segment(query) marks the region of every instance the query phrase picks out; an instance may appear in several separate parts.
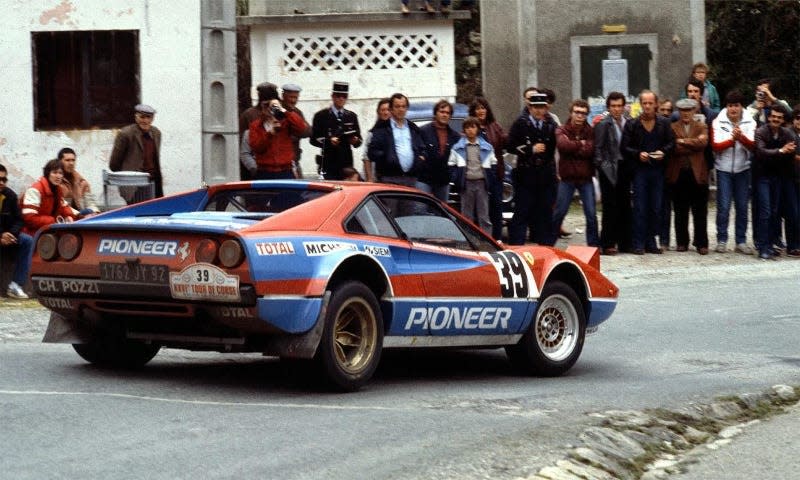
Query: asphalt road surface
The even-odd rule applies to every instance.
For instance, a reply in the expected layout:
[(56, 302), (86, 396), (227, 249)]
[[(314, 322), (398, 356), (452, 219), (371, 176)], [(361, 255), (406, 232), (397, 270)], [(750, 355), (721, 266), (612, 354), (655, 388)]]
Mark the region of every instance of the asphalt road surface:
[(35, 344), (38, 333), (29, 329), (44, 322), (42, 309), (19, 310), (0, 306), (0, 331), (11, 331), (21, 323), (28, 327), (0, 339), (0, 479), (115, 478), (446, 479), (484, 479), (523, 478), (560, 459), (582, 430), (599, 421), (588, 414), (611, 409), (677, 408), (691, 402), (707, 402), (716, 396), (761, 391), (777, 383), (800, 385), (800, 358), (798, 354), (800, 261), (787, 259), (775, 262), (711, 254), (705, 257), (670, 252), (662, 256), (604, 258), (605, 270), (621, 287), (621, 300), (615, 316), (587, 340), (581, 359), (566, 377), (548, 379), (516, 376), (501, 350), (430, 352), (411, 351), (387, 354), (372, 384), (356, 394), (328, 394), (318, 390), (294, 370), (273, 359), (252, 355), (221, 355), (165, 350), (141, 372), (116, 372), (98, 369), (83, 362), (69, 346)]

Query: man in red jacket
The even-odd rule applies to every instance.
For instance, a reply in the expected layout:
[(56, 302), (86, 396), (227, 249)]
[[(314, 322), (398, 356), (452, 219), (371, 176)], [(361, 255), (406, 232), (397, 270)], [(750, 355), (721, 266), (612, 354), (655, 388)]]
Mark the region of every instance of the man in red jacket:
[(596, 215), (595, 196), (593, 180), (595, 169), (593, 160), (594, 148), (594, 137), (592, 127), (588, 125), (587, 120), (590, 105), (584, 100), (578, 99), (573, 101), (570, 107), (570, 116), (568, 122), (556, 129), (556, 144), (560, 157), (558, 164), (559, 183), (553, 223), (556, 234), (567, 213), (575, 191), (579, 192), (586, 220), (586, 241), (589, 246), (600, 247), (600, 243)]
[(284, 108), (277, 97), (261, 102), (261, 112), (260, 117), (252, 121), (249, 126), (247, 136), (247, 141), (255, 159), (255, 169), (253, 173), (255, 179), (294, 179), (293, 163), (295, 156), (293, 137), (301, 137), (310, 128), (302, 116), (295, 111)]

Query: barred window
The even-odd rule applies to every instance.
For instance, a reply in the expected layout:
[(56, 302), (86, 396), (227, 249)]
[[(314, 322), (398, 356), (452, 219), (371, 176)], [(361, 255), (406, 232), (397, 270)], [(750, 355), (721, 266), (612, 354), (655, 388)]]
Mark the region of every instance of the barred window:
[(31, 32), (31, 39), (33, 60), (34, 130), (110, 128), (120, 127), (132, 121), (132, 107), (140, 101), (140, 68), (138, 30), (115, 30), (105, 31)]

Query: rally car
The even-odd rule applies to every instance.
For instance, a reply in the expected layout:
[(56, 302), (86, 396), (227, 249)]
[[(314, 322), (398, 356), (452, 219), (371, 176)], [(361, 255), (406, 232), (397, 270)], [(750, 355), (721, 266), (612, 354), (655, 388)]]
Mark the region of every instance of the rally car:
[(585, 335), (611, 316), (616, 304), (619, 289), (600, 273), (598, 251), (588, 247), (570, 247), (566, 251), (540, 246), (505, 248), (445, 204), (416, 189), (383, 184), (286, 180), (226, 183), (109, 211), (71, 224), (54, 224), (37, 233), (31, 280), (38, 301), (53, 312), (43, 341), (68, 344), (86, 361), (107, 367), (137, 367), (148, 363), (162, 347), (229, 352), (257, 352), (286, 359), (313, 359), (321, 378), (336, 390), (353, 391), (367, 383), (378, 365), (383, 349), (423, 347), (504, 347), (512, 363), (529, 373), (546, 376), (562, 375), (574, 365), (582, 351)]

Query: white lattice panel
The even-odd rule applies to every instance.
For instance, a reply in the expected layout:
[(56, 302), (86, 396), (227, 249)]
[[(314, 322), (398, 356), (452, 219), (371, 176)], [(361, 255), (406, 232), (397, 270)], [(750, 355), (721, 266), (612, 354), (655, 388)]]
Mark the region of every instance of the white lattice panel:
[(401, 68), (436, 68), (439, 61), (437, 52), (439, 48), (437, 38), (431, 34), (403, 35), (320, 36), (316, 37), (294, 37), (283, 40), (282, 61), (286, 70), (293, 72), (339, 71), (362, 70), (383, 70)]

